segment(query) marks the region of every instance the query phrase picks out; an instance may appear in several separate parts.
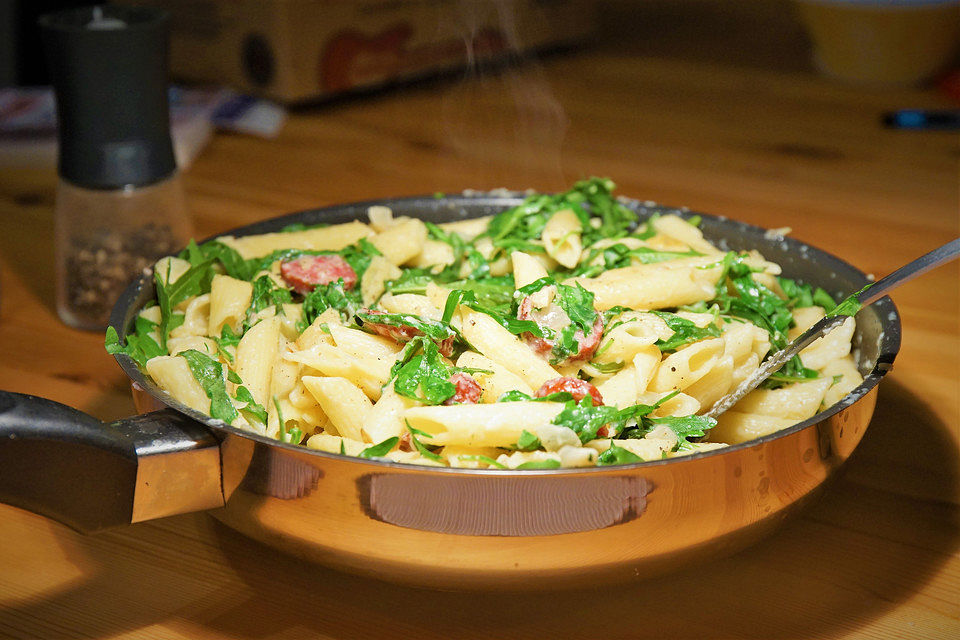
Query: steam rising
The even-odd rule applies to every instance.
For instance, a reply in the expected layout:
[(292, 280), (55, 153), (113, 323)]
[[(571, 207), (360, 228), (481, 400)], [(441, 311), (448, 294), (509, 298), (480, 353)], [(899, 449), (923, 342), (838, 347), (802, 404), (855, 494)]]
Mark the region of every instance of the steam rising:
[[(444, 95), (441, 108), (441, 124), (445, 140), (451, 152), (478, 186), (520, 188), (532, 187), (549, 190), (562, 188), (566, 181), (561, 168), (561, 149), (568, 123), (562, 107), (552, 92), (543, 70), (530, 53), (521, 57), (521, 46), (513, 2), (506, 0), (479, 1), (475, 0), (459, 0), (457, 27), (463, 38), (467, 52), (467, 69), (462, 80)], [(505, 63), (494, 69), (479, 60), (481, 52), (475, 49), (483, 42), (482, 24), (497, 24), (505, 46)]]

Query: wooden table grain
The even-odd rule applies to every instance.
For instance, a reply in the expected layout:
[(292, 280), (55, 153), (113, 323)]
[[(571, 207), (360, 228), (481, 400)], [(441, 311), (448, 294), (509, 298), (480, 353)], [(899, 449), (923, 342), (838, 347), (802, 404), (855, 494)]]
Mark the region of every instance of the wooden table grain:
[[(823, 498), (768, 539), (732, 557), (718, 558), (647, 582), (562, 592), (460, 594), (398, 587), (301, 563), (235, 534), (204, 514), (184, 515), (86, 537), (23, 510), (0, 506), (0, 636), (19, 638), (598, 638), (960, 638), (960, 456), (957, 451), (960, 422), (960, 288), (956, 263), (908, 284), (893, 296), (903, 316), (903, 345), (894, 371), (881, 386), (875, 418), (857, 452)], [(631, 51), (588, 50), (497, 74), (434, 83), (294, 113), (277, 140), (219, 134), (184, 175), (198, 236), (312, 206), (387, 196), (506, 187), (557, 190), (586, 175), (612, 176), (624, 194), (727, 216), (770, 227), (790, 226), (795, 237), (821, 247), (878, 276), (958, 235), (958, 146), (955, 134), (881, 129), (880, 114), (889, 108), (946, 106), (933, 91), (861, 89), (841, 86), (808, 74), (638, 55)], [(102, 336), (63, 327), (53, 309), (52, 207), (55, 178), (50, 171), (1, 170), (0, 183), (0, 388), (46, 396), (109, 420), (133, 412), (126, 378), (102, 347)]]

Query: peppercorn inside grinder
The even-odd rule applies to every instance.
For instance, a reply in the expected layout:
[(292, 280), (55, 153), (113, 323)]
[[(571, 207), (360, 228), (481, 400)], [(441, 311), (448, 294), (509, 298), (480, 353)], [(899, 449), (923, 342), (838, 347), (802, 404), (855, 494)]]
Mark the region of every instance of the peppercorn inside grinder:
[(167, 79), (168, 14), (158, 9), (111, 6), (70, 10), (42, 16), (39, 21), (56, 96), (59, 140), (58, 183), (54, 218), (57, 272), (57, 310), (64, 323), (81, 329), (102, 330), (107, 326), (110, 310), (126, 285), (157, 260), (185, 245), (192, 231), (175, 162), (170, 131)]

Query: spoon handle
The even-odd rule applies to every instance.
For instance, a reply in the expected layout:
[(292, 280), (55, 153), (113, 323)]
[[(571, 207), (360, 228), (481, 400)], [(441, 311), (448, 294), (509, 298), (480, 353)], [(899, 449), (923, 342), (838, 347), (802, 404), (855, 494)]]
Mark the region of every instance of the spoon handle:
[[(841, 315), (832, 316), (828, 315), (820, 320), (786, 347), (769, 358), (733, 391), (716, 402), (710, 410), (702, 415), (715, 418), (730, 408), (805, 348), (818, 339), (824, 336), (845, 322), (847, 316)], [(860, 293), (857, 297), (860, 304), (866, 306), (887, 295), (890, 290), (932, 269), (958, 257), (960, 253), (960, 237), (897, 269)]]
[(880, 280), (861, 293), (858, 297), (859, 302), (864, 306), (872, 303), (884, 296), (891, 290), (908, 281), (920, 276), (928, 271), (960, 256), (960, 237), (897, 269)]

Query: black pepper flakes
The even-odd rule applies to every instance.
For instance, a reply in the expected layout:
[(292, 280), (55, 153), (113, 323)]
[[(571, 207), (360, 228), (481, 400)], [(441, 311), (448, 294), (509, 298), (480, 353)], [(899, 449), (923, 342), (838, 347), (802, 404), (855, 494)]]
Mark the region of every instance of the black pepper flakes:
[(106, 325), (110, 311), (125, 287), (158, 259), (173, 252), (178, 248), (178, 244), (170, 226), (148, 223), (130, 232), (101, 228), (72, 238), (66, 253), (66, 298), (73, 313), (91, 322)]

